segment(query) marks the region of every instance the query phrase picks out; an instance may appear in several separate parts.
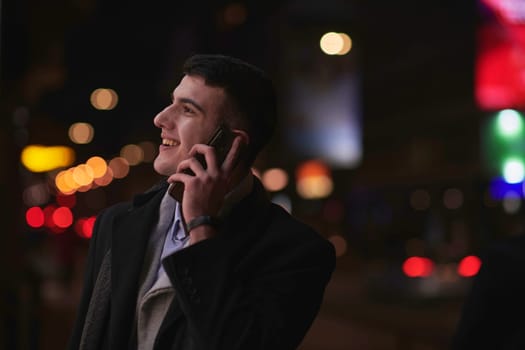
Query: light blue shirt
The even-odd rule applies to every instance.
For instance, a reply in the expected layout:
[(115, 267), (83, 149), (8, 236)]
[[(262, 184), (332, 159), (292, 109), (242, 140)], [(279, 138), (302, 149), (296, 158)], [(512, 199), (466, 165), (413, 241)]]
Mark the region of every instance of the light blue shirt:
[[(161, 262), (164, 258), (185, 247), (189, 237), (186, 233), (181, 224), (182, 221), (180, 209), (180, 205), (177, 201), (174, 213), (174, 217), (166, 235), (161, 255)], [(157, 273), (157, 278), (160, 276), (164, 269), (162, 263), (159, 265), (159, 269)]]

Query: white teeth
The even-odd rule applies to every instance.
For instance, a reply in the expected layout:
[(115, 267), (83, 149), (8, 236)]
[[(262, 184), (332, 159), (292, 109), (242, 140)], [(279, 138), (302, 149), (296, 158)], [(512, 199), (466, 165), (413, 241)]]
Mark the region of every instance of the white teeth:
[(162, 144), (165, 145), (169, 146), (173, 146), (177, 144), (179, 144), (175, 141), (170, 139), (162, 139)]

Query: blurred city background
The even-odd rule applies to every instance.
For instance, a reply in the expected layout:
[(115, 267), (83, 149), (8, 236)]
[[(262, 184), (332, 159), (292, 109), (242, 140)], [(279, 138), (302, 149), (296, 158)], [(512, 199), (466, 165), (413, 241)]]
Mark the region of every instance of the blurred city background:
[(265, 69), (273, 78), (280, 97), (279, 131), (253, 167), (274, 201), (315, 228), (334, 244), (339, 258), (320, 313), (300, 348), (304, 350), (380, 349), (446, 349), (454, 331), (466, 293), (481, 264), (480, 255), (492, 242), (523, 233), (523, 182), (525, 174), (525, 2), (521, 0), (366, 1), (362, 0), (128, 1), (106, 0), (13, 0), (1, 2), (1, 74), (0, 185), (2, 230), (0, 236), (0, 347), (7, 349), (64, 349), (79, 297), (85, 258), (94, 221), (100, 209), (133, 196), (160, 180), (151, 167), (161, 137), (151, 120), (170, 100), (170, 93), (179, 81), (182, 62), (192, 53), (221, 53), (237, 56)]

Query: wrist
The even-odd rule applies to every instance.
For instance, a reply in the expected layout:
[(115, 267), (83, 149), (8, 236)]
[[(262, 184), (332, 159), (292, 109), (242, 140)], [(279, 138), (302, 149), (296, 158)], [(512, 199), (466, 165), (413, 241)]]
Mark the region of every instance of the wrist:
[(208, 226), (218, 231), (221, 225), (221, 220), (218, 218), (213, 216), (205, 215), (201, 215), (203, 216), (198, 216), (194, 218), (193, 218), (186, 223), (186, 233), (190, 233), (196, 229), (201, 228), (205, 226)]
[(218, 231), (214, 228), (208, 225), (202, 225), (197, 227), (196, 227), (188, 234), (189, 236), (189, 245), (192, 245), (197, 243), (201, 241), (207, 240), (216, 236)]

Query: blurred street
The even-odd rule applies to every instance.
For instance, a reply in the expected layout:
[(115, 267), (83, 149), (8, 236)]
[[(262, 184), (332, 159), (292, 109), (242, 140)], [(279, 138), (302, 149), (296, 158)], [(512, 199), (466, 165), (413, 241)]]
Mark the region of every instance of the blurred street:
[(447, 349), (459, 316), (461, 305), (460, 300), (444, 300), (424, 303), (383, 301), (371, 300), (360, 286), (363, 279), (356, 273), (348, 273), (344, 271), (345, 258), (342, 258), (332, 280), (328, 286), (321, 311), (300, 349), (305, 350), (436, 350)]

